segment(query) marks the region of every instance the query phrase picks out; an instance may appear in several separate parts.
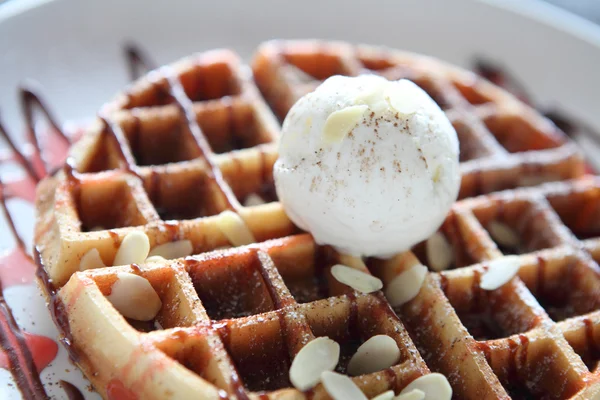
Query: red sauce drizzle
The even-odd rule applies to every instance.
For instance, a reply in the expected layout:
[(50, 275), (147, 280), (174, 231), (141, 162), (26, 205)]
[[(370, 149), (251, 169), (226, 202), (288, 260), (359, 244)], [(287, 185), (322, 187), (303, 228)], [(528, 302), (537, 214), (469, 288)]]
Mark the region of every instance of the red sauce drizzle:
[(126, 387), (120, 380), (116, 379), (112, 379), (112, 380), (108, 382), (106, 392), (108, 400), (138, 400), (138, 396), (130, 389)]

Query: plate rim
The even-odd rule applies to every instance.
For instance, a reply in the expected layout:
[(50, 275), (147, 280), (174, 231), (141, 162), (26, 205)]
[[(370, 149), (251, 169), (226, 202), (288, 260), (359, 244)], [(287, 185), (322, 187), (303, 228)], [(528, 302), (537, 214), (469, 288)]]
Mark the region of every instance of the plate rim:
[[(600, 49), (600, 26), (592, 21), (553, 4), (540, 0), (471, 0), (497, 9), (507, 11), (536, 21), (547, 26), (558, 29), (580, 40), (582, 40)], [(2, 23), (11, 18), (19, 16), (33, 9), (58, 0), (7, 0), (2, 4), (0, 4), (0, 28)]]

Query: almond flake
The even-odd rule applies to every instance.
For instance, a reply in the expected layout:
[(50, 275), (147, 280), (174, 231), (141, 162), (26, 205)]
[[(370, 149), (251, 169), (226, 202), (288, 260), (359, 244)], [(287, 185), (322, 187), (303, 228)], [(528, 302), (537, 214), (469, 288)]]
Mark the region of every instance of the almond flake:
[(394, 392), (393, 390), (389, 390), (387, 391), (382, 393), (371, 399), (372, 400), (393, 400), (395, 396)]
[(190, 240), (179, 240), (177, 241), (165, 243), (156, 247), (152, 249), (148, 255), (150, 257), (155, 256), (159, 256), (165, 259), (173, 259), (185, 257), (191, 255), (193, 251), (193, 247)]
[(233, 246), (240, 246), (250, 244), (255, 242), (255, 238), (243, 220), (238, 214), (228, 210), (227, 210), (218, 215), (217, 224), (219, 228)]
[(400, 358), (400, 351), (397, 344), (394, 339), (386, 335), (376, 335), (364, 342), (357, 350), (350, 360), (347, 369), (349, 374), (354, 376), (372, 373), (388, 368), (397, 363)]
[(407, 80), (403, 79), (396, 82), (394, 86), (390, 86), (384, 92), (384, 97), (391, 107), (396, 111), (404, 115), (410, 115), (415, 114), (420, 108), (419, 99), (415, 99), (414, 90), (412, 87), (413, 83)]
[(333, 370), (339, 361), (340, 347), (338, 343), (326, 337), (318, 337), (306, 344), (298, 353), (295, 357), (290, 368), (289, 375), (290, 380), (296, 389), (303, 391), (310, 389), (319, 383), (322, 372)]
[(124, 317), (134, 319), (140, 321), (149, 321), (155, 318), (161, 307), (162, 303), (158, 295), (148, 280), (138, 275), (124, 272), (118, 272), (117, 279), (111, 286), (111, 293), (106, 297), (112, 304)]
[(331, 269), (332, 275), (340, 282), (354, 289), (363, 293), (371, 293), (381, 289), (384, 286), (381, 280), (371, 275), (353, 268), (340, 264), (336, 264)]
[(447, 379), (444, 375), (437, 373), (430, 373), (432, 374), (425, 375), (418, 378), (405, 387), (400, 394), (401, 395), (407, 394), (417, 389), (426, 395), (421, 399), (425, 400), (450, 400), (452, 396), (452, 389)]
[(326, 371), (321, 374), (321, 382), (330, 396), (335, 400), (367, 400), (367, 398), (357, 385), (347, 376), (334, 372)]
[(520, 242), (519, 236), (517, 234), (511, 227), (504, 223), (495, 220), (490, 222), (487, 228), (488, 231), (493, 240), (502, 246), (510, 248), (516, 248), (519, 246)]
[(399, 396), (395, 397), (394, 400), (423, 400), (427, 397), (425, 397), (425, 393), (421, 390), (417, 389), (414, 389), (410, 391), (399, 395)]
[(385, 290), (386, 297), (393, 307), (398, 307), (402, 305), (416, 297), (420, 290), (427, 274), (427, 268), (421, 264), (415, 264), (391, 280)]
[(266, 203), (260, 196), (254, 193), (252, 193), (245, 198), (244, 205), (245, 207), (249, 207), (261, 205)]
[(90, 269), (94, 269), (106, 267), (100, 256), (99, 251), (95, 248), (88, 251), (81, 259), (79, 268), (81, 272), (82, 271)]
[(137, 263), (143, 263), (149, 254), (150, 246), (148, 237), (144, 232), (134, 231), (127, 234), (122, 241), (118, 251), (116, 253), (113, 265), (127, 265)]
[(368, 271), (368, 270), (362, 258), (361, 257), (353, 256), (345, 254), (339, 254), (339, 263), (358, 270), (364, 271)]
[(328, 117), (323, 128), (323, 141), (328, 144), (333, 143), (340, 143), (357, 124), (362, 118), (368, 107), (367, 105), (354, 105), (332, 112)]
[(493, 260), (487, 263), (488, 268), (486, 272), (481, 276), (480, 287), (485, 290), (496, 290), (511, 280), (518, 272), (521, 264), (519, 257), (515, 256), (508, 256)]
[(150, 256), (152, 257), (148, 257), (145, 261), (146, 263), (163, 262), (167, 261), (166, 259), (160, 256)]
[(435, 232), (426, 242), (426, 252), (430, 268), (437, 272), (445, 270), (451, 265), (453, 258), (453, 248), (443, 234), (439, 232)]

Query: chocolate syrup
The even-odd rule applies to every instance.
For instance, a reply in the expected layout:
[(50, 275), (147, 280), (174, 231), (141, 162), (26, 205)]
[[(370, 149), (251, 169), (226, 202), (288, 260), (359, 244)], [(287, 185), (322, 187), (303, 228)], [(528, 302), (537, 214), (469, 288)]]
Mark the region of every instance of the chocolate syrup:
[(74, 343), (73, 337), (71, 333), (68, 316), (65, 305), (59, 297), (52, 281), (48, 275), (43, 265), (39, 249), (36, 247), (34, 251), (34, 256), (37, 267), (36, 275), (40, 283), (44, 286), (45, 292), (49, 300), (48, 306), (52, 317), (61, 335), (61, 339), (60, 340), (68, 352), (71, 359), (76, 362), (79, 360), (78, 354), (73, 347)]
[(47, 399), (48, 397), (41, 382), (31, 353), (26, 343), (24, 335), (18, 326), (13, 316), (10, 308), (6, 302), (0, 290), (0, 345), (7, 354), (9, 369), (17, 385), (25, 398), (32, 399)]
[(115, 142), (119, 159), (123, 168), (129, 172), (139, 177), (138, 173), (134, 170), (135, 161), (130, 153), (124, 150), (128, 148), (127, 144), (125, 143), (126, 139), (119, 125), (108, 118), (99, 115), (99, 119), (103, 122), (104, 126), (102, 133), (106, 135)]
[(68, 400), (84, 400), (84, 396), (78, 388), (72, 384), (66, 381), (60, 379), (59, 383), (62, 388), (67, 396)]
[(226, 200), (228, 209), (238, 212), (239, 206), (239, 202), (223, 178), (220, 168), (215, 164), (210, 155), (211, 151), (210, 146), (205, 137), (201, 134), (201, 129), (196, 119), (196, 115), (191, 101), (187, 96), (181, 83), (171, 68), (164, 67), (166, 72), (166, 78), (169, 85), (169, 90), (171, 96), (186, 118), (189, 130), (201, 150), (201, 154), (211, 169), (210, 178), (216, 183)]
[[(477, 60), (474, 67), (476, 73), (511, 93), (525, 103), (535, 107), (531, 98), (524, 85), (505, 69), (484, 60)], [(600, 132), (598, 132), (588, 125), (576, 120), (562, 111), (554, 109), (544, 109), (540, 107), (536, 107), (540, 113), (550, 120), (563, 132), (569, 137), (584, 136), (595, 141), (600, 144)], [(594, 172), (589, 165), (589, 172)]]
[(18, 148), (0, 121), (0, 136), (4, 139), (11, 149), (11, 150), (21, 166), (25, 169), (28, 174), (36, 183), (40, 181), (42, 177), (38, 173), (35, 169), (32, 162), (28, 159), (25, 156)]
[(34, 113), (36, 108), (42, 114), (50, 126), (51, 130), (63, 143), (66, 150), (70, 146), (71, 141), (58, 125), (55, 119), (42, 99), (36, 94), (32, 88), (24, 87), (20, 87), (19, 92), (20, 102), (26, 128), (26, 133), (30, 143), (33, 144), (40, 162), (40, 166), (43, 170), (43, 176), (48, 175), (51, 167), (42, 155), (41, 146), (39, 142), (37, 133), (34, 122)]
[[(239, 377), (239, 373), (233, 364), (233, 362), (230, 363), (234, 369), (231, 378), (231, 386), (234, 392), (234, 394), (238, 400), (249, 400), (244, 388)], [(228, 348), (230, 339), (230, 328), (226, 322), (213, 322), (211, 325), (211, 329), (217, 333), (225, 347)]]
[(130, 81), (134, 81), (141, 77), (151, 70), (155, 69), (157, 64), (150, 58), (146, 51), (143, 50), (132, 43), (127, 43), (124, 47), (124, 52), (126, 64), (129, 74)]
[[(39, 377), (33, 357), (28, 347), (23, 333), (18, 326), (15, 320), (11, 310), (4, 298), (2, 290), (2, 282), (0, 282), (0, 345), (6, 354), (8, 361), (8, 368), (14, 378), (16, 383), (23, 395), (27, 398), (46, 399), (47, 396)], [(11, 232), (16, 242), (18, 251), (22, 251), (25, 256), (28, 257), (24, 249), (24, 242), (18, 233), (13, 220), (6, 206), (6, 200), (4, 194), (4, 185), (0, 179), (0, 207), (4, 213)]]
[(589, 318), (585, 318), (583, 322), (585, 326), (585, 330), (587, 347), (588, 351), (586, 355), (581, 357), (588, 367), (589, 370), (592, 371), (596, 368), (600, 359), (600, 345), (596, 342), (594, 334), (594, 322)]

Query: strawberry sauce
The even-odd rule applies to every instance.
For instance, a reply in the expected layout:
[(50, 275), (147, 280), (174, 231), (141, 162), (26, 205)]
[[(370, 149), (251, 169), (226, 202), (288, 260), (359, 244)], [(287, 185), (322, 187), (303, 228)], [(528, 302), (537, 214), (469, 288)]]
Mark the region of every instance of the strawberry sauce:
[[(32, 284), (37, 269), (16, 228), (15, 222), (6, 205), (7, 200), (17, 198), (32, 204), (35, 202), (35, 188), (40, 179), (48, 175), (48, 171), (55, 169), (63, 162), (71, 141), (59, 128), (38, 97), (30, 89), (21, 89), (20, 93), (26, 127), (28, 143), (20, 149), (0, 122), (0, 135), (7, 144), (11, 151), (1, 155), (0, 162), (16, 163), (25, 171), (26, 176), (5, 182), (0, 179), (0, 210), (8, 223), (8, 228), (15, 241), (15, 247), (0, 256), (0, 367), (9, 370), (24, 398), (31, 399), (47, 399), (48, 396), (40, 380), (39, 373), (55, 359), (58, 351), (58, 345), (53, 339), (23, 331), (17, 324), (11, 310), (4, 297), (3, 289), (15, 285)], [(33, 125), (33, 114), (36, 109), (42, 113), (51, 127), (44, 136), (39, 136)], [(41, 151), (42, 145), (45, 150)]]

